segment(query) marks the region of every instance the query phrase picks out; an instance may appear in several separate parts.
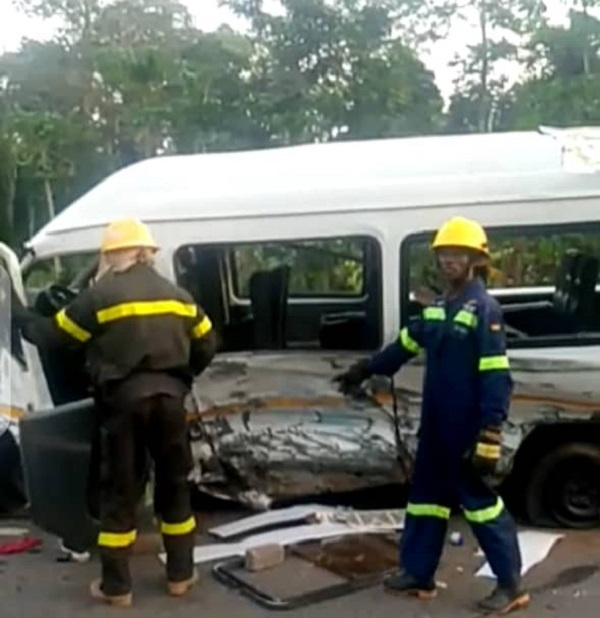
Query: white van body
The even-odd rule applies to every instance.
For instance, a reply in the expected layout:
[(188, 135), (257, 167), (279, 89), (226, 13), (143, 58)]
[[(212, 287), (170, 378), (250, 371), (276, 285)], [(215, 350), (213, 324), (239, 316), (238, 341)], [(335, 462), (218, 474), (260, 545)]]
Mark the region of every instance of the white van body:
[[(21, 266), (25, 276), (38, 264), (71, 255), (95, 253), (105, 225), (114, 219), (130, 215), (146, 221), (160, 246), (156, 269), (170, 279), (177, 282), (181, 248), (203, 246), (224, 250), (220, 283), (231, 303), (224, 313), (246, 310), (252, 303), (235, 292), (228, 248), (243, 244), (304, 242), (330, 238), (368, 237), (377, 250), (372, 254), (380, 288), (375, 345), (355, 350), (290, 348), (273, 351), (249, 349), (220, 352), (209, 371), (199, 379), (195, 392), (203, 423), (212, 418), (220, 430), (212, 436), (212, 446), (199, 439), (194, 448), (201, 463), (196, 479), (207, 490), (207, 450), (222, 448), (241, 477), (250, 463), (260, 461), (262, 473), (242, 486), (217, 483), (212, 493), (261, 506), (275, 498), (407, 479), (404, 471), (395, 470), (397, 449), (414, 453), (423, 366), (416, 360), (395, 377), (401, 410), (400, 447), (393, 435), (398, 423), (385, 396), (379, 396), (380, 405), (343, 402), (330, 379), (355, 359), (392, 340), (407, 317), (407, 303), (415, 294), (407, 289), (406, 252), (413, 238), (426, 245), (440, 224), (455, 214), (477, 219), (490, 233), (493, 252), (495, 232), (528, 233), (539, 229), (541, 235), (579, 234), (600, 227), (600, 174), (572, 174), (564, 170), (562, 145), (552, 137), (533, 132), (379, 140), (308, 145), (261, 151), (162, 157), (142, 161), (116, 172), (73, 203), (29, 240)], [(569, 439), (595, 467), (600, 403), (600, 332), (569, 332), (545, 334), (523, 345), (510, 343), (509, 356), (518, 387), (505, 431), (503, 473), (508, 476), (525, 441), (540, 424), (570, 425), (581, 424), (582, 434)], [(332, 474), (327, 481), (314, 481), (322, 469), (308, 466), (303, 474), (273, 473), (279, 460), (296, 458), (301, 450), (307, 462), (318, 461), (335, 444), (340, 459), (370, 461), (369, 448), (390, 462), (355, 484)], [(542, 285), (491, 289), (500, 301), (510, 297), (510, 306), (519, 313), (519, 299), (539, 299), (544, 307), (552, 305), (553, 281)], [(338, 414), (344, 407), (352, 428), (307, 430), (306, 417), (333, 406)], [(288, 311), (308, 314), (323, 301), (319, 296), (287, 297)], [(327, 299), (328, 312), (341, 311), (355, 303), (342, 294)], [(554, 436), (528, 453), (527, 465), (556, 445)], [(288, 429), (280, 435), (272, 430), (283, 416), (301, 432)], [(27, 402), (31, 409), (44, 408), (48, 390)], [(234, 385), (251, 382), (241, 400)], [(363, 424), (369, 419), (374, 423), (366, 441)], [(285, 450), (293, 433), (293, 454)], [(576, 526), (576, 515), (561, 518)], [(256, 404), (256, 396), (268, 402)]]

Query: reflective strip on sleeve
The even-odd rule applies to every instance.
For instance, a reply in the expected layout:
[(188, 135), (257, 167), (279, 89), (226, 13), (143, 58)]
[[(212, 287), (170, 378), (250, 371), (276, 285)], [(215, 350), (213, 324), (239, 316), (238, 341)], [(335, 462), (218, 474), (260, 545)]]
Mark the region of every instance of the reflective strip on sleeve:
[(420, 517), (434, 517), (444, 519), (450, 519), (451, 509), (440, 505), (430, 504), (417, 504), (408, 502), (406, 510), (407, 514)]
[(185, 317), (196, 317), (197, 313), (197, 309), (196, 305), (173, 300), (162, 300), (158, 301), (148, 301), (130, 302), (112, 306), (97, 312), (97, 319), (99, 323), (105, 323), (125, 318), (132, 317), (151, 316), (169, 314)]
[(56, 322), (59, 328), (80, 342), (87, 342), (91, 337), (91, 333), (82, 328), (77, 324), (66, 314), (66, 310), (63, 309), (57, 313), (55, 317)]
[(477, 324), (477, 316), (473, 313), (466, 310), (462, 309), (458, 311), (454, 318), (454, 322), (461, 324), (470, 328), (475, 328)]
[(499, 496), (495, 504), (486, 508), (478, 510), (468, 510), (463, 508), (463, 510), (465, 517), (469, 522), (483, 524), (497, 519), (501, 514), (504, 508), (504, 504), (501, 498)]
[(399, 337), (399, 341), (402, 346), (408, 351), (412, 353), (417, 354), (421, 351), (421, 348), (417, 342), (411, 337), (407, 328), (406, 327), (400, 330)]
[(128, 547), (134, 543), (137, 537), (136, 529), (125, 533), (104, 532), (100, 532), (98, 539), (98, 545), (103, 547), (114, 548), (124, 548)]
[(212, 324), (208, 316), (206, 316), (197, 324), (196, 324), (192, 331), (192, 338), (198, 339), (203, 337), (210, 332), (212, 328)]
[(185, 535), (195, 530), (196, 526), (196, 522), (193, 516), (183, 522), (179, 523), (171, 523), (161, 522), (161, 533), (166, 535), (177, 536)]
[(480, 358), (479, 365), (479, 371), (501, 370), (505, 369), (509, 369), (509, 361), (507, 355), (500, 355), (498, 356), (494, 356), (484, 357)]
[(475, 451), (475, 454), (479, 456), (492, 459), (496, 459), (500, 458), (501, 452), (501, 446), (483, 443), (477, 443)]
[(428, 321), (441, 321), (445, 320), (446, 316), (445, 309), (442, 307), (426, 307), (423, 312), (423, 318)]

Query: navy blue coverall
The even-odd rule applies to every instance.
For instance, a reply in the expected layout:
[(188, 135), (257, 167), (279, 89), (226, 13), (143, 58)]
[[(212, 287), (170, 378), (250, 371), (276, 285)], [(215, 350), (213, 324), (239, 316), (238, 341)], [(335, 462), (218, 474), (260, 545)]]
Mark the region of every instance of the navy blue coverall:
[(419, 439), (399, 560), (407, 572), (422, 583), (432, 581), (441, 556), (448, 520), (453, 506), (460, 506), (501, 586), (511, 586), (520, 580), (521, 560), (515, 524), (499, 496), (484, 483), (472, 464), (470, 455), (481, 429), (490, 426), (500, 426), (507, 416), (513, 384), (506, 354), (504, 324), (499, 304), (487, 293), (480, 279), (470, 281), (461, 296), (450, 301), (437, 300), (401, 330), (398, 339), (371, 358), (368, 370), (371, 374), (392, 375), (407, 361), (422, 351), (427, 354)]

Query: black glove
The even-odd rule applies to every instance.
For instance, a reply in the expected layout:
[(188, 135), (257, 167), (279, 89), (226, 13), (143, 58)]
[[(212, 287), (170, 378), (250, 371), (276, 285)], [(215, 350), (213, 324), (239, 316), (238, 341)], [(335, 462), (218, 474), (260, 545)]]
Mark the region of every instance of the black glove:
[(489, 475), (494, 473), (501, 454), (501, 429), (498, 427), (486, 427), (480, 431), (477, 441), (473, 450), (472, 461), (475, 468), (481, 475)]
[(345, 372), (335, 377), (333, 381), (339, 383), (339, 389), (342, 393), (347, 394), (351, 393), (359, 388), (363, 381), (370, 377), (370, 373), (368, 370), (369, 359), (362, 359), (354, 364)]

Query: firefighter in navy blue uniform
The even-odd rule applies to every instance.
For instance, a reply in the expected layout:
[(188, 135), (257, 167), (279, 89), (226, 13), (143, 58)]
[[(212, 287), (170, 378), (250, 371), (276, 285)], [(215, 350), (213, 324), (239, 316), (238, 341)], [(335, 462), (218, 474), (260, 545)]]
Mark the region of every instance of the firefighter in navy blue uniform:
[(32, 314), (21, 306), (17, 311), (24, 337), (36, 345), (84, 346), (95, 397), (100, 412), (102, 461), (99, 548), (103, 576), (91, 584), (91, 596), (117, 606), (130, 606), (132, 602), (129, 556), (137, 535), (135, 517), (143, 488), (148, 451), (154, 462), (155, 472), (155, 511), (159, 518), (167, 559), (167, 584), (170, 595), (182, 596), (194, 585), (197, 576), (192, 562), (196, 522), (191, 508), (188, 479), (193, 464), (183, 403), (194, 378), (208, 366), (216, 351), (216, 338), (209, 318), (188, 293), (159, 275), (153, 267), (153, 257), (158, 248), (147, 227), (136, 219), (123, 219), (111, 223), (105, 231), (101, 249), (103, 269), (98, 280), (51, 320)]
[(458, 216), (446, 222), (438, 231), (433, 244), (441, 274), (445, 281), (445, 293), (423, 309), (422, 314), (400, 331), (398, 339), (370, 359), (360, 361), (336, 379), (342, 391), (349, 392), (372, 375), (392, 375), (406, 362), (422, 351), (427, 355), (419, 438), (400, 553), (401, 570), (385, 579), (384, 586), (389, 592), (405, 592), (423, 598), (432, 598), (436, 592), (434, 576), (441, 556), (447, 525), (453, 506), (460, 505), (497, 579), (497, 586), (491, 594), (479, 603), (480, 609), (501, 614), (526, 606), (530, 598), (520, 585), (521, 559), (515, 523), (500, 498), (481, 478), (493, 472), (501, 452), (501, 426), (507, 416), (513, 384), (506, 355), (504, 325), (499, 305), (485, 290), (483, 281), (474, 273), (486, 269), (489, 256), (485, 232), (478, 223)]

